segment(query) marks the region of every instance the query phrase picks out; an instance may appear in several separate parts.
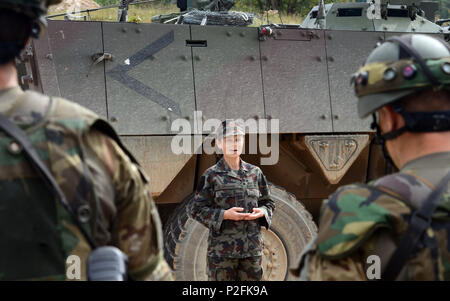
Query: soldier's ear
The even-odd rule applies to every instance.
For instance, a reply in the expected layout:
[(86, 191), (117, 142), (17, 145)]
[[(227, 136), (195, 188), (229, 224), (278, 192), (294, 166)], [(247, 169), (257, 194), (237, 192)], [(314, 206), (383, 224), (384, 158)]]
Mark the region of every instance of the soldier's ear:
[(405, 121), (402, 115), (395, 111), (391, 105), (389, 105), (387, 106), (388, 114), (389, 114), (392, 121), (392, 130), (397, 130), (405, 126)]
[(223, 145), (222, 143), (222, 139), (217, 139), (216, 137), (215, 142), (216, 146), (220, 149), (222, 149)]
[(399, 115), (401, 119), (401, 116), (393, 110), (391, 106), (387, 105), (388, 106), (384, 106), (378, 110), (378, 115), (380, 128), (382, 133), (388, 133), (392, 131), (397, 129), (398, 121), (398, 117)]

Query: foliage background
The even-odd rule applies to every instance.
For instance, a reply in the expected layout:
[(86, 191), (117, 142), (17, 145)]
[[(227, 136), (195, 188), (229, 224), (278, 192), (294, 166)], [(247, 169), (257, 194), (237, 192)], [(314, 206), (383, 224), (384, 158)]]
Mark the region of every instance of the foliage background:
[(450, 18), (450, 0), (440, 0), (438, 1), (440, 5), (439, 4), (440, 9), (439, 10), (439, 14), (440, 18)]
[[(309, 11), (312, 6), (317, 5), (318, 1), (316, 0), (235, 0), (236, 4), (234, 8), (245, 11), (258, 11), (260, 12), (268, 10), (278, 10), (283, 13), (298, 14), (306, 15)], [(98, 4), (102, 6), (114, 4), (118, 4), (120, 0), (95, 0)], [(174, 0), (159, 0), (163, 4), (168, 4), (166, 5), (174, 4)]]
[[(269, 10), (277, 10), (286, 14), (297, 14), (303, 16), (305, 16), (314, 5), (317, 5), (318, 1), (316, 0), (236, 0), (236, 4), (235, 9), (238, 10), (253, 12), (261, 12)], [(434, 0), (440, 3), (440, 8), (437, 14), (438, 14), (440, 18), (450, 18), (450, 0)], [(118, 4), (120, 0), (95, 0), (98, 4), (102, 6), (114, 4)], [(174, 0), (160, 0), (161, 4), (165, 4), (167, 5), (174, 4)], [(344, 0), (336, 0), (336, 2), (349, 2)], [(329, 0), (325, 3), (334, 2)], [(350, 2), (354, 2), (354, 0), (350, 0)]]

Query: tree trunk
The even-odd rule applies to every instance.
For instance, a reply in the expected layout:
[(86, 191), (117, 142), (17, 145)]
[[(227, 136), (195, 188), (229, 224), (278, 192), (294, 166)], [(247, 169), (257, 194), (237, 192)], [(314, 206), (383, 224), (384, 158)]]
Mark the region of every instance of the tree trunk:
[(295, 8), (297, 1), (298, 0), (292, 0), (289, 2), (288, 9), (288, 13), (290, 14), (294, 14), (295, 12)]
[(258, 4), (261, 12), (265, 10), (264, 4), (264, 0), (258, 0)]
[(277, 0), (271, 0), (271, 9), (276, 10), (278, 9)]

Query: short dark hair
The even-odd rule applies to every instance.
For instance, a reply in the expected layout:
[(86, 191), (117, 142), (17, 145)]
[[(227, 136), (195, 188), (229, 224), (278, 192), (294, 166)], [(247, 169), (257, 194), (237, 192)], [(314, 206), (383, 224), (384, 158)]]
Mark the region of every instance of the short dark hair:
[(32, 20), (23, 14), (7, 9), (0, 9), (0, 64), (11, 62), (15, 57), (19, 55), (21, 50), (25, 47), (27, 41), (31, 34)]
[(443, 89), (435, 91), (432, 89), (426, 89), (409, 95), (401, 99), (400, 102), (403, 107), (405, 111), (414, 112), (422, 112), (445, 111), (450, 111), (450, 89)]

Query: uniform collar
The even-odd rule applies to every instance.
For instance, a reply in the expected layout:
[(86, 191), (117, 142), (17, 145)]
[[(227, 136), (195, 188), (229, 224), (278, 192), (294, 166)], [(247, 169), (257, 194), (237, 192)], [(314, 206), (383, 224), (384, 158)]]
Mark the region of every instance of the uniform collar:
[[(228, 165), (225, 160), (223, 156), (219, 161), (218, 160), (217, 166), (220, 170), (225, 172), (229, 172), (233, 171)], [(241, 157), (240, 160), (240, 169), (238, 170), (242, 170), (246, 172), (248, 171), (248, 163), (246, 163)]]
[(442, 167), (442, 162), (450, 162), (450, 152), (446, 151), (448, 152), (441, 152), (429, 154), (412, 160), (406, 163), (401, 169), (402, 171), (406, 170), (415, 169), (421, 169), (438, 168)]

